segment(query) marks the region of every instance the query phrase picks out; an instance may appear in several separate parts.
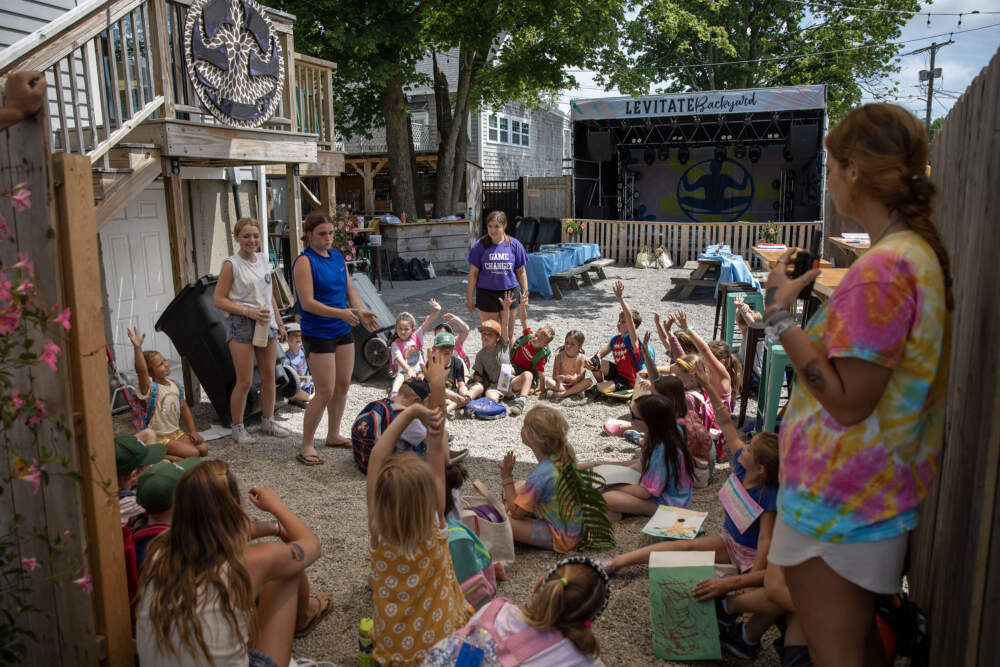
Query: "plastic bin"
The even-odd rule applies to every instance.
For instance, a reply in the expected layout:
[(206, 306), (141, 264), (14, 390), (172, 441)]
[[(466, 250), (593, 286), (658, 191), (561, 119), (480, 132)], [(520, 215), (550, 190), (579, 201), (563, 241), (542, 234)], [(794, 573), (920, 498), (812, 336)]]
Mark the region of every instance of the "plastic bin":
[[(225, 314), (213, 305), (213, 297), (217, 279), (216, 275), (206, 275), (184, 287), (163, 312), (155, 324), (155, 329), (167, 335), (183, 358), (187, 360), (218, 415), (227, 427), (231, 422), (229, 399), (236, 377), (226, 338)], [(254, 375), (244, 414), (244, 420), (260, 413), (260, 379), (255, 360)], [(276, 363), (276, 397), (285, 396), (295, 383)]]

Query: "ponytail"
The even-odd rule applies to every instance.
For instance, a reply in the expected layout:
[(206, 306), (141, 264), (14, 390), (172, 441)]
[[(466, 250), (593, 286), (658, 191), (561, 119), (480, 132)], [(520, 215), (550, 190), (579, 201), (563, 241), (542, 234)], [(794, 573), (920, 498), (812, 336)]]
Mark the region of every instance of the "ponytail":
[(595, 658), (599, 656), (599, 645), (591, 627), (591, 621), (598, 616), (606, 603), (607, 593), (606, 584), (594, 568), (588, 565), (574, 563), (557, 567), (541, 585), (526, 608), (522, 608), (527, 624), (538, 630), (544, 631), (554, 628), (564, 635), (580, 653)]
[(947, 311), (953, 310), (954, 304), (949, 256), (939, 232), (931, 217), (936, 196), (936, 187), (925, 173), (912, 175), (909, 185), (910, 196), (908, 200), (900, 203), (898, 209), (908, 228), (921, 236), (934, 251), (942, 270)]

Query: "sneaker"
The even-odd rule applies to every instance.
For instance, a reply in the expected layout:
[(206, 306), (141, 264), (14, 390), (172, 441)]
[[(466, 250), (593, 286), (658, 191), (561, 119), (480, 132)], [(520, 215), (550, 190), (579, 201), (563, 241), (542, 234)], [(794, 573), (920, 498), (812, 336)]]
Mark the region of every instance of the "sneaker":
[(449, 456), (448, 465), (452, 465), (460, 462), (466, 458), (468, 454), (468, 449), (463, 449), (461, 450), (449, 450)]
[(263, 418), (260, 429), (260, 433), (276, 437), (288, 437), (292, 435), (291, 431), (288, 430), (276, 423), (273, 418)]
[(716, 597), (714, 601), (716, 611), (717, 621), (719, 625), (725, 628), (729, 628), (737, 625), (741, 614), (727, 611), (722, 604), (725, 597)]
[(247, 444), (252, 442), (253, 440), (246, 430), (244, 424), (232, 424), (232, 439), (235, 444)]
[(628, 442), (637, 446), (641, 444), (642, 438), (642, 434), (636, 430), (631, 429), (624, 431), (623, 436)]
[(526, 403), (526, 398), (522, 396), (515, 399), (513, 404), (510, 408), (508, 412), (510, 416), (519, 416), (524, 410)]
[(720, 635), (721, 644), (728, 652), (736, 657), (747, 660), (751, 660), (756, 658), (760, 650), (760, 643), (750, 643), (743, 639), (743, 624), (739, 623), (725, 629)]

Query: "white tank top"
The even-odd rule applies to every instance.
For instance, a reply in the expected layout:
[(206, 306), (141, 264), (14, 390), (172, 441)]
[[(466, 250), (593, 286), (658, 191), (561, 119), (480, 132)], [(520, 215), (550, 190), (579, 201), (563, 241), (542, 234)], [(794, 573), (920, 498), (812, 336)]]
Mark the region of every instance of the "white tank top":
[[(233, 270), (233, 282), (229, 292), (228, 298), (238, 305), (253, 308), (266, 307), (270, 309), (272, 302), (271, 267), (267, 256), (263, 253), (255, 253), (256, 261), (252, 262), (245, 260), (237, 253), (227, 258), (224, 262), (230, 262)], [(273, 311), (271, 326), (276, 326)]]

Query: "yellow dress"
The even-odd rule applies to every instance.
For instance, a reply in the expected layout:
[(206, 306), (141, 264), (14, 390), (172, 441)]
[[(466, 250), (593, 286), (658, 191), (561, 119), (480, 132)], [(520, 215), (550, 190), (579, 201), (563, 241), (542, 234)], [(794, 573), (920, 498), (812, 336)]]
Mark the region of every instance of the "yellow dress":
[(384, 666), (419, 665), (434, 644), (464, 626), (475, 611), (465, 599), (455, 575), (448, 545), (448, 530), (436, 531), (412, 559), (406, 557), (380, 539), (375, 548), (371, 549), (371, 578), (374, 600), (373, 657)]

